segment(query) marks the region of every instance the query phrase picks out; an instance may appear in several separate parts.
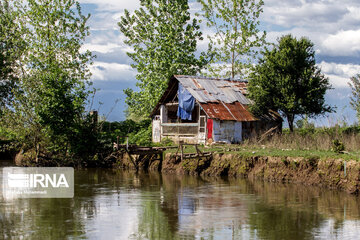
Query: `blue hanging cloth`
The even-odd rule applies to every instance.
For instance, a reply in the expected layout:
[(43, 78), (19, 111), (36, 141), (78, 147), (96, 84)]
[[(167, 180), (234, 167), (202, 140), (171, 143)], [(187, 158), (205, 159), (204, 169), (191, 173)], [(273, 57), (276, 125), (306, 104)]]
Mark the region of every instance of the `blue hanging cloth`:
[(179, 82), (178, 87), (178, 97), (179, 103), (178, 107), (177, 116), (181, 118), (183, 120), (192, 120), (192, 112), (194, 108), (195, 104), (195, 99)]

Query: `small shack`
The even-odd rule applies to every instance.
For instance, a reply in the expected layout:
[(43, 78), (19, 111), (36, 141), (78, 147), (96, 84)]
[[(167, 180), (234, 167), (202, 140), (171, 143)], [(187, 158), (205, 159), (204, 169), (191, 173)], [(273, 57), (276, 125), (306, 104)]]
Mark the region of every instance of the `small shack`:
[(167, 88), (154, 109), (151, 114), (152, 120), (152, 138), (153, 142), (159, 142), (165, 138), (169, 138), (176, 142), (181, 142), (202, 144), (214, 142), (239, 143), (248, 138), (259, 135), (271, 129), (277, 131), (281, 131), (282, 123), (282, 119), (278, 113), (273, 111), (269, 110), (268, 114), (264, 115), (259, 118), (254, 117), (248, 110), (248, 106), (251, 102), (247, 97), (247, 81), (212, 78), (194, 76), (176, 75), (170, 78)]

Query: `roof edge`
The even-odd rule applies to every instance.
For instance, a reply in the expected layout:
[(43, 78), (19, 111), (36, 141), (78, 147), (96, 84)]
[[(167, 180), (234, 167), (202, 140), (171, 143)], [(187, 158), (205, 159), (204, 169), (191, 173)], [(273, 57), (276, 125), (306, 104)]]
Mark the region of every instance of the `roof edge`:
[(229, 81), (233, 81), (244, 82), (248, 83), (248, 80), (237, 78), (222, 78), (210, 77), (198, 75), (173, 75), (173, 77), (178, 78), (178, 77), (195, 78), (195, 79), (198, 78), (210, 80), (219, 80), (224, 81), (222, 80)]
[(150, 119), (151, 118), (155, 115), (156, 112), (159, 108), (166, 97), (167, 90), (168, 92), (170, 87), (170, 82), (175, 79), (177, 82), (178, 80), (176, 79), (176, 75), (172, 75), (167, 81), (168, 86), (167, 87), (164, 92), (161, 96), (153, 110), (149, 115)]

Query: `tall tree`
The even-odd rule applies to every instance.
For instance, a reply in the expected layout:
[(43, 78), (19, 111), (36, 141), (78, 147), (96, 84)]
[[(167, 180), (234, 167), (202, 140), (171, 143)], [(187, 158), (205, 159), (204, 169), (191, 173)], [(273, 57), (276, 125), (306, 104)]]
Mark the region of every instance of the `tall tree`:
[(290, 131), (293, 131), (293, 125), (296, 115), (302, 115), (306, 114), (310, 117), (332, 111), (331, 107), (325, 104), (324, 96), (327, 90), (331, 87), (328, 79), (324, 76), (316, 65), (315, 58), (315, 53), (312, 42), (306, 38), (296, 39), (289, 34), (280, 38), (277, 45), (271, 50), (266, 50), (263, 57), (250, 76), (249, 85), (249, 98), (254, 102), (250, 109), (256, 114), (261, 114), (271, 109), (280, 112), (287, 120), (289, 125)]
[(360, 74), (358, 74), (350, 78), (350, 82), (348, 83), (351, 89), (352, 93), (352, 95), (350, 99), (350, 103), (352, 107), (356, 112), (359, 124), (360, 122)]
[(52, 151), (60, 151), (65, 154), (76, 132), (76, 126), (84, 110), (85, 103), (88, 93), (87, 87), (89, 83), (90, 73), (87, 64), (91, 62), (91, 52), (80, 53), (80, 49), (85, 38), (90, 33), (86, 23), (89, 17), (82, 15), (79, 3), (74, 0), (13, 0), (14, 7), (19, 14), (19, 21), (27, 23), (23, 26), (22, 39), (28, 44), (19, 61), (20, 65), (18, 88), (14, 96), (13, 107), (7, 109), (4, 124), (11, 129), (18, 139), (32, 139), (28, 141), (38, 150), (40, 142), (46, 140), (49, 144), (44, 144)]
[(80, 53), (80, 49), (83, 41), (89, 33), (86, 23), (89, 16), (82, 15), (79, 3), (74, 0), (58, 0), (54, 1), (46, 0), (28, 0), (28, 5), (25, 10), (32, 27), (29, 31), (29, 44), (32, 50), (28, 57), (32, 64), (31, 77), (35, 76), (35, 81), (42, 83), (37, 86), (36, 94), (42, 98), (38, 100), (42, 104), (37, 104), (34, 110), (39, 115), (42, 125), (46, 125), (50, 128), (52, 136), (66, 135), (68, 137), (72, 134), (69, 132), (75, 121), (83, 111), (84, 103), (87, 96), (87, 92), (86, 88), (90, 74), (87, 64), (91, 58), (90, 52)]
[(190, 18), (188, 0), (140, 0), (141, 7), (132, 14), (126, 10), (119, 23), (120, 30), (126, 38), (125, 43), (134, 49), (126, 54), (133, 60), (132, 67), (136, 69), (138, 73), (136, 77), (138, 81), (137, 86), (141, 91), (135, 92), (131, 89), (126, 89), (125, 94), (127, 95), (126, 102), (128, 106), (128, 113), (140, 117), (146, 117), (152, 111), (164, 90), (169, 77), (175, 74), (195, 74), (201, 70), (207, 63), (204, 53), (198, 58), (195, 54), (197, 47), (197, 41), (202, 39), (202, 34), (199, 30), (198, 20)]
[(0, 1), (0, 114), (4, 107), (9, 103), (12, 98), (13, 94), (13, 89), (16, 84), (16, 62), (21, 54), (24, 44), (21, 38), (21, 31), (18, 24), (17, 19), (17, 12), (14, 11), (10, 4), (8, 0)]
[(259, 14), (263, 11), (262, 7), (264, 3), (263, 0), (199, 0), (203, 7), (204, 16), (207, 21), (207, 26), (213, 28), (215, 32), (215, 36), (209, 36), (210, 42), (214, 56), (212, 63), (209, 67), (210, 72), (214, 75), (233, 78), (247, 72), (251, 63), (255, 60), (258, 54), (258, 50), (265, 44), (266, 33), (259, 30)]

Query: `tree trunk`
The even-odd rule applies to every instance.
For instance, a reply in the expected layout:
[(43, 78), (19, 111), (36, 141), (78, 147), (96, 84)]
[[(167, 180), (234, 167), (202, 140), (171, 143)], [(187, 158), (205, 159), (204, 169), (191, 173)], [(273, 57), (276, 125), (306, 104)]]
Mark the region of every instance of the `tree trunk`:
[[(235, 55), (236, 47), (237, 37), (234, 38), (232, 53), (231, 62), (231, 68), (232, 66), (231, 73), (231, 78), (234, 79), (235, 77)], [(234, 30), (235, 34), (236, 34), (238, 30), (237, 25), (238, 22), (236, 17), (234, 17)], [(233, 7), (236, 8), (236, 5)]]
[(290, 131), (291, 132), (295, 131), (294, 130), (294, 124), (293, 126), (294, 122), (294, 114), (286, 114), (287, 119)]

